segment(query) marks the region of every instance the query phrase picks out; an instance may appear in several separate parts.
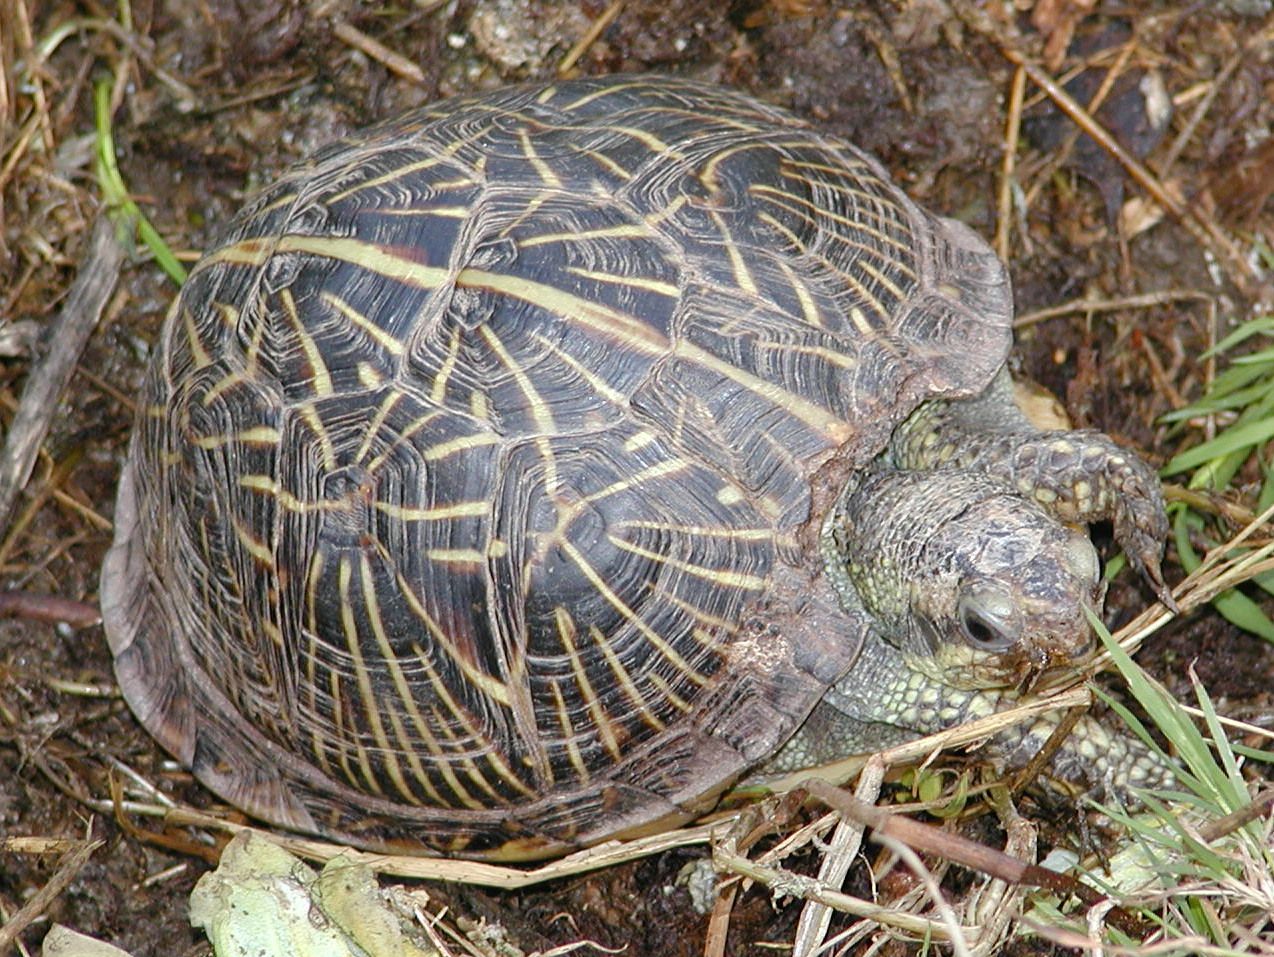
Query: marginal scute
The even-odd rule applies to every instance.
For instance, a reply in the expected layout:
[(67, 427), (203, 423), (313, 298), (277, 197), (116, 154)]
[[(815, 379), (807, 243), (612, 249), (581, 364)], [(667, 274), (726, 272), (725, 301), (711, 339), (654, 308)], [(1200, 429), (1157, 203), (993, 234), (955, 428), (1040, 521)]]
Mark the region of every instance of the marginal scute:
[(1010, 298), (1003, 270), (971, 231), (918, 210), (868, 156), (771, 105), (684, 79), (621, 77), (518, 87), (437, 104), (325, 149), (252, 200), (193, 272), (165, 326), (143, 397), (131, 448), (103, 577), (102, 608), (122, 690), (145, 726), (219, 795), (273, 823), (384, 850), (431, 850), (485, 857), (540, 856), (686, 819), (783, 744), (856, 657), (866, 625), (828, 582), (814, 537), (837, 483), (881, 450), (895, 425), (929, 397), (979, 392), (1005, 360)]

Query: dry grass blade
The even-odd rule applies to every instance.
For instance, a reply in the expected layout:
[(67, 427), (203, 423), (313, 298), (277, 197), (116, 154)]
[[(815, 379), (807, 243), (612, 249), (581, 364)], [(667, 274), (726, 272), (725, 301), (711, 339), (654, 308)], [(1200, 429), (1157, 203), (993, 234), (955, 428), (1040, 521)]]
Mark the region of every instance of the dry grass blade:
[[(773, 893), (821, 903), (839, 912), (866, 919), (927, 939), (948, 940), (951, 935), (946, 924), (861, 899), (826, 886), (815, 878), (797, 874), (779, 867), (763, 865), (727, 846), (714, 846), (713, 861), (717, 869), (738, 874), (764, 886)], [(973, 929), (960, 927), (960, 934), (968, 934)]]
[(519, 889), (624, 863), (675, 848), (710, 843), (715, 835), (734, 820), (735, 815), (724, 815), (711, 822), (633, 840), (607, 842), (530, 869), (457, 859), (383, 854), (356, 850), (339, 844), (258, 829), (205, 812), (190, 808), (121, 800), (87, 800), (86, 805), (97, 811), (118, 816), (128, 814), (163, 818), (166, 824), (183, 827), (199, 827), (230, 834), (250, 830), (307, 860), (324, 863), (340, 856), (352, 864), (365, 865), (377, 873), (400, 878), (447, 881), (503, 889)]
[[(841, 887), (860, 848), (864, 830), (860, 823), (846, 820), (842, 817), (835, 830), (820, 865), (818, 880), (825, 885), (834, 888)], [(803, 909), (793, 944), (793, 957), (812, 957), (822, 946), (830, 924), (833, 909), (820, 901), (809, 901)], [(870, 762), (859, 777), (855, 798), (870, 805), (878, 798), (884, 775), (884, 765), (878, 761)]]

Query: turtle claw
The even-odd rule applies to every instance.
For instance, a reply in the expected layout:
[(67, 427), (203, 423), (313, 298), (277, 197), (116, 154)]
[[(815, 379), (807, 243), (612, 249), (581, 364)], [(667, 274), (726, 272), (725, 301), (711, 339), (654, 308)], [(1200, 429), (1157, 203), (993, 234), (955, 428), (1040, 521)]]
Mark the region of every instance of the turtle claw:
[(1181, 611), (1162, 573), (1159, 549), (1152, 552), (1136, 555), (1130, 551), (1126, 551), (1129, 561), (1140, 575), (1151, 587), (1160, 603), (1175, 615), (1179, 615)]
[(1162, 558), (1169, 529), (1164, 500), (1158, 478), (1148, 465), (1139, 459), (1129, 459), (1121, 454), (1108, 461), (1107, 474), (1111, 489), (1117, 497), (1114, 520), (1115, 538), (1133, 567), (1150, 586), (1161, 603), (1176, 615), (1181, 612), (1162, 573)]

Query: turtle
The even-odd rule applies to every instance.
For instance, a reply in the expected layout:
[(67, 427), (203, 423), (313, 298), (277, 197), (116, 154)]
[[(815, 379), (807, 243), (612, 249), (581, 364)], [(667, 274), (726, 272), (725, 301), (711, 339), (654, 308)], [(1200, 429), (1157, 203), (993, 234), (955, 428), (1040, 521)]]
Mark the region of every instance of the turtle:
[[(100, 581), (104, 625), (121, 691), (143, 726), (217, 796), (273, 825), (383, 852), (531, 860), (670, 827), (699, 815), (734, 784), (884, 746), (994, 709), (997, 694), (1084, 654), (1105, 594), (1087, 524), (1106, 520), (1131, 562), (1169, 603), (1161, 566), (1167, 527), (1160, 484), (1147, 462), (1100, 432), (1036, 429), (1011, 399), (1012, 291), (1005, 267), (972, 228), (917, 207), (868, 153), (784, 110), (740, 92), (676, 76), (621, 75), (519, 85), (442, 101), (373, 126), (320, 151), (251, 199), (197, 264), (167, 314), (147, 372), (115, 507), (115, 534)], [(1070, 746), (1074, 765), (1121, 765), (1119, 746)], [(1028, 731), (1003, 750), (1038, 747)]]

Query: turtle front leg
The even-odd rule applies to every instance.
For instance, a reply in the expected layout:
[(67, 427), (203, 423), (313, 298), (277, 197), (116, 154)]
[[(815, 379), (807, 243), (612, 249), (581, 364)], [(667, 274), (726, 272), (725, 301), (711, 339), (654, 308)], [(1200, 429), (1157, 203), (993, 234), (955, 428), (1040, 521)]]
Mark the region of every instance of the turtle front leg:
[(967, 400), (929, 403), (919, 408), (896, 430), (889, 454), (898, 468), (924, 470), (954, 467), (978, 470), (1006, 482), (1022, 496), (1032, 500), (1061, 521), (1071, 523), (1113, 522), (1114, 536), (1136, 570), (1150, 583), (1160, 601), (1175, 612), (1177, 607), (1163, 577), (1161, 561), (1169, 529), (1161, 487), (1155, 471), (1136, 454), (1115, 444), (1107, 435), (1094, 431), (1041, 430), (1032, 426), (1014, 403), (1008, 374), (1002, 371), (985, 393)]

